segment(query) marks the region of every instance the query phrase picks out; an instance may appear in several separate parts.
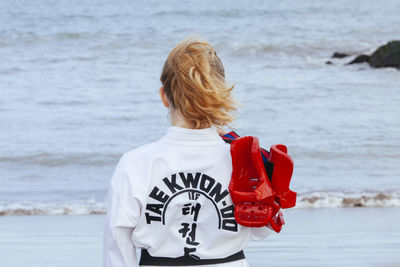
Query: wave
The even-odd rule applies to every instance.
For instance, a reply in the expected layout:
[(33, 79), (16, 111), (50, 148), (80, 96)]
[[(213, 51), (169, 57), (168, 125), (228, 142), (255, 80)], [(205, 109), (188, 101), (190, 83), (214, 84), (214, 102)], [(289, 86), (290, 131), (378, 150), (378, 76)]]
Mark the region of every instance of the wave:
[(31, 155), (13, 156), (0, 156), (0, 163), (3, 162), (12, 164), (25, 165), (37, 165), (50, 167), (61, 166), (75, 165), (86, 166), (101, 166), (113, 164), (121, 157), (121, 155), (115, 154), (84, 153), (58, 154), (44, 152), (42, 153), (36, 153)]
[(238, 44), (234, 45), (224, 44), (225, 51), (229, 48), (232, 54), (237, 56), (260, 55), (268, 55), (268, 54), (276, 56), (278, 55), (297, 56), (303, 57), (308, 56), (315, 56), (320, 59), (322, 57), (329, 58), (333, 52), (338, 51), (344, 51), (350, 55), (357, 55), (365, 51), (373, 45), (369, 44), (365, 44), (361, 48), (360, 45), (356, 43), (349, 43), (345, 46), (340, 47), (337, 45), (333, 45), (330, 43), (325, 41), (321, 41), (316, 43), (309, 43), (305, 42), (301, 43), (290, 42), (286, 43), (269, 43), (247, 44)]
[(21, 45), (33, 45), (54, 44), (63, 45), (66, 43), (85, 41), (89, 41), (93, 43), (100, 41), (106, 41), (111, 40), (114, 38), (122, 38), (130, 35), (127, 33), (115, 33), (115, 34), (102, 31), (93, 32), (77, 31), (60, 32), (52, 33), (44, 33), (35, 31), (37, 32), (22, 33), (18, 32), (0, 33), (0, 37), (4, 38), (0, 42), (0, 48), (11, 47)]
[(27, 216), (32, 215), (77, 215), (100, 214), (106, 214), (106, 207), (105, 202), (99, 202), (90, 200), (86, 201), (71, 203), (31, 203), (27, 202), (4, 204), (0, 204), (0, 216), (13, 215), (23, 215)]
[[(329, 208), (352, 207), (400, 207), (400, 192), (352, 192), (348, 193), (344, 192), (312, 192), (299, 194), (297, 201), (296, 209), (313, 208)], [(36, 203), (32, 202), (0, 203), (0, 216), (14, 215), (23, 215), (27, 216), (36, 215), (83, 215), (106, 214), (106, 204), (104, 201), (86, 200), (82, 200), (80, 201), (72, 202)]]
[(326, 208), (349, 207), (400, 207), (400, 192), (375, 192), (371, 191), (365, 192), (339, 192), (334, 191), (330, 192), (313, 192), (301, 194), (298, 196), (297, 203), (297, 208)]

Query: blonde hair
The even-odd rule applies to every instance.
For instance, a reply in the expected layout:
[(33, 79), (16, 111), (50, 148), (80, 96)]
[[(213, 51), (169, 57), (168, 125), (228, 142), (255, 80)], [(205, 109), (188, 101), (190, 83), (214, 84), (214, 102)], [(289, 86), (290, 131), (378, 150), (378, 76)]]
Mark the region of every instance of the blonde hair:
[(225, 83), (225, 72), (222, 63), (211, 44), (193, 39), (187, 39), (182, 41), (172, 49), (164, 65), (160, 79), (170, 103), (173, 109), (178, 109), (186, 120), (192, 124), (195, 129), (205, 128), (213, 125), (218, 127), (227, 125), (234, 120), (234, 117), (229, 113), (236, 110), (236, 104), (231, 95), (234, 86), (228, 87)]

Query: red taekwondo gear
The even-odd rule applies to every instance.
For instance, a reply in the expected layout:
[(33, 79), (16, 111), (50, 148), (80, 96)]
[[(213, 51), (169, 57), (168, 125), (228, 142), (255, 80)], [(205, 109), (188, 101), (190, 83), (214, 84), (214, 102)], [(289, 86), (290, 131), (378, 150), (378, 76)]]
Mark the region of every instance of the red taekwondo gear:
[(276, 232), (280, 232), (284, 223), (282, 212), (279, 210), (294, 207), (296, 203), (296, 192), (290, 191), (289, 186), (293, 171), (293, 161), (287, 153), (287, 147), (281, 144), (272, 146), (269, 152), (259, 147), (259, 141), (257, 137), (249, 136), (241, 137), (232, 131), (222, 137), (224, 141), (231, 144), (232, 167), (233, 167), (231, 180), (229, 186), (230, 195), (235, 206), (235, 218), (238, 223), (244, 226), (251, 227), (257, 227), (268, 226)]

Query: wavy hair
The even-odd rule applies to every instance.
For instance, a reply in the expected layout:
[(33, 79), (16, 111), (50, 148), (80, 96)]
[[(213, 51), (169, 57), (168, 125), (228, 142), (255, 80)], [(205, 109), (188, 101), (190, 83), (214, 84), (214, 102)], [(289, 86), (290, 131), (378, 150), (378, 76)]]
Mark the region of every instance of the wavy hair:
[(237, 110), (236, 104), (231, 95), (234, 86), (227, 86), (225, 82), (225, 72), (221, 61), (211, 44), (193, 39), (186, 39), (177, 44), (169, 54), (167, 59), (164, 64), (160, 79), (166, 93), (168, 99), (173, 109), (179, 109), (184, 118), (193, 125), (194, 129), (199, 129), (209, 127), (213, 125), (219, 127), (228, 125), (234, 120), (234, 116), (230, 113)]

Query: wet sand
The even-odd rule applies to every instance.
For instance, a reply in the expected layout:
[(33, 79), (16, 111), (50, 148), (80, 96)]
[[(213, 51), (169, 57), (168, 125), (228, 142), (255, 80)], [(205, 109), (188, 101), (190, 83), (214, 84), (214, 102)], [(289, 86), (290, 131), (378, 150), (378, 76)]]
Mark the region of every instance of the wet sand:
[[(286, 226), (280, 234), (274, 234), (264, 241), (250, 242), (246, 252), (246, 257), (252, 267), (277, 266), (400, 266), (400, 208), (329, 208), (325, 209), (299, 209), (286, 212)], [(102, 265), (102, 231), (105, 215), (81, 215), (79, 216), (0, 216), (0, 258), (4, 267), (72, 267), (97, 267)]]

